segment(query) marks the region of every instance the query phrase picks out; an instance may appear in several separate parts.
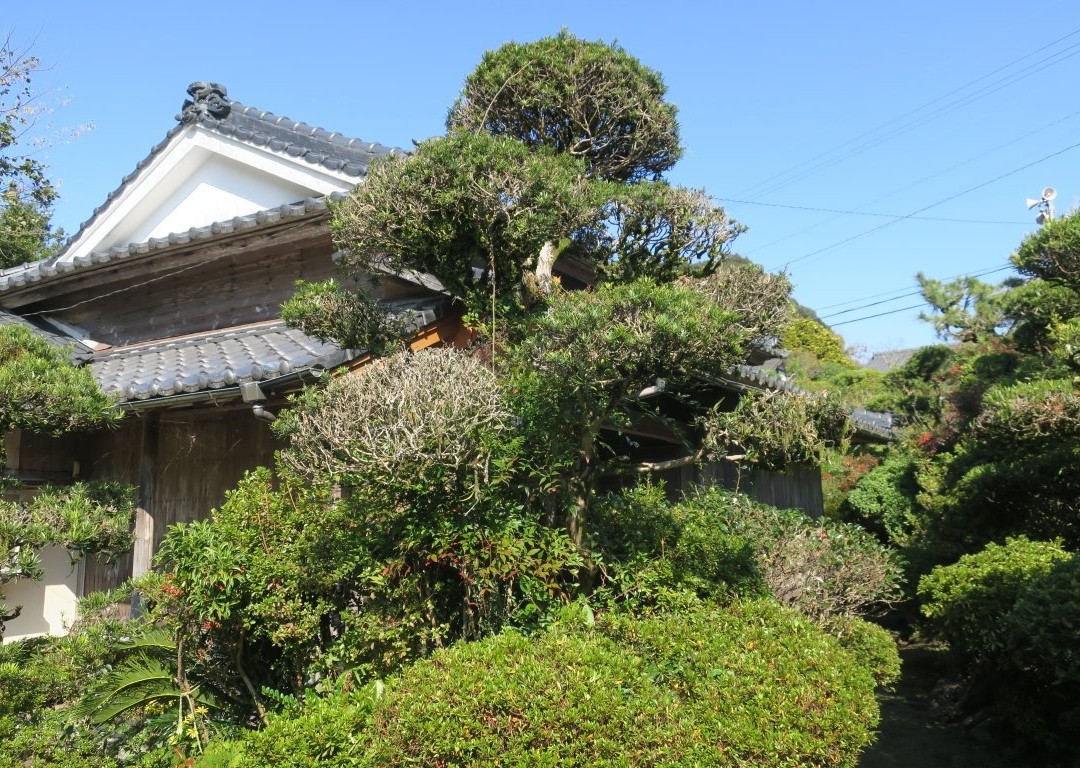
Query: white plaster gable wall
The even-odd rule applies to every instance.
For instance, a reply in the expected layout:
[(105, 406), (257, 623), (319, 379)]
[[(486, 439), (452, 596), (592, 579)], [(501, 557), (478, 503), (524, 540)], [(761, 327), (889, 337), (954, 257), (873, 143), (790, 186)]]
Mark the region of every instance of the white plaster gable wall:
[(198, 167), (167, 199), (156, 205), (144, 204), (134, 210), (128, 225), (119, 227), (109, 239), (116, 245), (144, 242), (152, 237), (159, 237), (262, 210), (297, 201), (312, 195), (315, 190), (253, 170), (248, 166), (222, 156), (208, 155)]
[(357, 179), (263, 147), (255, 147), (194, 125), (179, 132), (121, 191), (71, 245), (59, 260), (69, 261), (117, 246), (124, 246), (175, 233), (290, 203), (309, 197), (350, 191)]

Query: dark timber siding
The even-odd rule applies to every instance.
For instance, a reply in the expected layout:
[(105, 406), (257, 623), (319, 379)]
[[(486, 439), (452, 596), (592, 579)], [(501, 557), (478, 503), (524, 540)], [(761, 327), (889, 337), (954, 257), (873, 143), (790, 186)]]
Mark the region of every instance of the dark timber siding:
[[(248, 407), (163, 412), (128, 417), (120, 429), (99, 435), (87, 442), (86, 453), (94, 458), (86, 470), (89, 477), (119, 480), (141, 487), (140, 502), (153, 520), (153, 551), (157, 551), (168, 527), (176, 523), (202, 519), (223, 502), (226, 491), (234, 487), (247, 471), (259, 465), (272, 465), (273, 453), (279, 446), (271, 435), (267, 424), (255, 419)], [(90, 559), (87, 563), (85, 584), (87, 592), (115, 587), (132, 574), (132, 554), (128, 553), (112, 565)], [(153, 444), (143, 446), (148, 438)]]
[(698, 485), (719, 485), (730, 490), (738, 490), (763, 503), (782, 508), (801, 509), (813, 518), (818, 518), (823, 512), (823, 500), (820, 471), (817, 467), (795, 466), (783, 472), (758, 469), (744, 469), (740, 472), (736, 466), (728, 462), (716, 462), (698, 468), (690, 467), (665, 474), (670, 496), (676, 497)]

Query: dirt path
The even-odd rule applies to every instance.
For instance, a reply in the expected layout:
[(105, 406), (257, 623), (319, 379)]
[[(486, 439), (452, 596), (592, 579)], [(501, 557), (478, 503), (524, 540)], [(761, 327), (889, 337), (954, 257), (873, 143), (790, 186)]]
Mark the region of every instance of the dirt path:
[(896, 691), (881, 697), (882, 719), (878, 741), (864, 753), (858, 768), (1029, 768), (1026, 764), (1018, 761), (1016, 756), (1003, 754), (1001, 750), (981, 740), (978, 735), (958, 725), (943, 724), (935, 720), (930, 703), (930, 693), (941, 674), (941, 652), (918, 646), (902, 647), (903, 675)]

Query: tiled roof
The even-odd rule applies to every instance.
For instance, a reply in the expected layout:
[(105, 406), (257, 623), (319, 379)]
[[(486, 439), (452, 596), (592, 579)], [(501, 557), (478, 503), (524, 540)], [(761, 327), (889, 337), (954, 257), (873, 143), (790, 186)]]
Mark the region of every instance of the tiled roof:
[(908, 362), (921, 347), (905, 349), (895, 350), (891, 350), (875, 353), (866, 365), (867, 368), (885, 373), (902, 366)]
[[(334, 343), (320, 342), (279, 320), (107, 350), (96, 354), (89, 363), (94, 377), (105, 391), (119, 394), (122, 401), (141, 401), (177, 395), (212, 391), (254, 381), (267, 381), (308, 369), (329, 369), (357, 357), (361, 352), (343, 349)], [(407, 315), (412, 330), (434, 322), (441, 315), (442, 297), (430, 298), (392, 302), (388, 307), (398, 315)]]
[(73, 363), (81, 363), (87, 361), (93, 354), (92, 350), (75, 339), (49, 329), (42, 325), (4, 310), (0, 308), (0, 326), (20, 326), (28, 329), (34, 334), (43, 338), (57, 348), (70, 347), (70, 358)]
[[(779, 390), (797, 394), (811, 394), (806, 390), (802, 389), (780, 374), (755, 365), (736, 365), (729, 369), (727, 382), (738, 387)], [(858, 433), (888, 440), (896, 439), (897, 435), (892, 414), (875, 412), (857, 408), (851, 411), (849, 416)]]
[(327, 210), (327, 200), (340, 201), (347, 196), (342, 193), (333, 193), (327, 197), (309, 198), (298, 202), (264, 210), (157, 238), (151, 238), (147, 241), (114, 247), (77, 258), (72, 261), (61, 261), (57, 256), (0, 271), (0, 293), (16, 289), (54, 276), (175, 246), (195, 242), (213, 237), (275, 224), (284, 220), (315, 214)]
[[(348, 137), (230, 100), (225, 99), (228, 109), (224, 116), (216, 116), (210, 111), (185, 110), (178, 118), (182, 118), (150, 152), (93, 213), (68, 242), (72, 244), (151, 162), (168, 146), (172, 139), (191, 125), (196, 125), (214, 133), (359, 179), (365, 175), (372, 159), (394, 154), (405, 154), (404, 150)], [(64, 250), (48, 259), (0, 271), (0, 293), (68, 271), (220, 234), (272, 223), (284, 219), (326, 209), (326, 197), (318, 197), (269, 209), (135, 244), (117, 246), (76, 259), (73, 264), (63, 261)], [(329, 199), (341, 200), (345, 196), (334, 192)]]

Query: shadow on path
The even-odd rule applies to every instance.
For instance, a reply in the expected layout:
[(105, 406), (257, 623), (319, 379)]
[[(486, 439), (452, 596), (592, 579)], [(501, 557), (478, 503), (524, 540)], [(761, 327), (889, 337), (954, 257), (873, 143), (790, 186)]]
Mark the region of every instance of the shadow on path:
[(901, 649), (903, 673), (896, 691), (880, 696), (882, 718), (877, 742), (864, 753), (859, 763), (860, 768), (1034, 768), (979, 738), (961, 725), (940, 723), (932, 710), (930, 695), (942, 671), (942, 652), (920, 646), (908, 646)]

